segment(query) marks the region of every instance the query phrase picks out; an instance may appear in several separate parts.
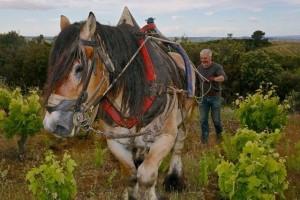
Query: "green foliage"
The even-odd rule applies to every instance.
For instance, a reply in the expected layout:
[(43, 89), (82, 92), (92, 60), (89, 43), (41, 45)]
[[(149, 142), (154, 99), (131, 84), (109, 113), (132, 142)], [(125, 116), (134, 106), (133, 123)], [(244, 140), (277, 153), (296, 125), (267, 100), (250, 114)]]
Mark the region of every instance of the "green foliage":
[(95, 165), (98, 167), (102, 167), (103, 163), (104, 165), (105, 158), (107, 151), (106, 147), (105, 149), (102, 148), (100, 143), (96, 143), (95, 158)]
[(242, 83), (241, 87), (244, 89), (238, 93), (244, 94), (250, 91), (253, 91), (258, 88), (260, 83), (263, 82), (269, 82), (278, 83), (278, 77), (279, 75), (282, 71), (282, 67), (274, 60), (267, 54), (263, 51), (262, 50), (259, 50), (255, 51), (251, 51), (244, 54), (241, 58), (240, 74)]
[(298, 141), (295, 145), (295, 149), (294, 153), (288, 156), (287, 159), (287, 165), (288, 169), (298, 171), (296, 172), (300, 172), (300, 141)]
[(262, 40), (263, 38), (264, 40), (265, 32), (261, 31), (262, 30), (258, 30), (254, 32), (251, 36), (252, 39), (258, 41)]
[(5, 34), (0, 34), (0, 47), (7, 47), (12, 48), (10, 49), (16, 48), (25, 44), (25, 38), (21, 36), (15, 31), (12, 31)]
[(249, 50), (253, 50), (257, 48), (268, 46), (270, 46), (271, 43), (269, 42), (267, 38), (265, 38), (265, 32), (261, 31), (262, 30), (258, 30), (254, 32), (253, 33), (251, 36), (251, 40), (248, 40), (247, 43), (247, 47)]
[(158, 171), (159, 169), (159, 173), (166, 173), (168, 171), (170, 162), (171, 160), (171, 156), (169, 153), (163, 160), (160, 165)]
[(293, 90), (288, 94), (287, 99), (288, 103), (291, 107), (291, 111), (300, 111), (300, 89), (299, 92), (297, 92)]
[(279, 132), (267, 134), (267, 133), (258, 134), (250, 130), (245, 129), (238, 131), (238, 135), (232, 139), (231, 143), (235, 144), (236, 152), (240, 153), (234, 163), (229, 160), (222, 160), (216, 169), (219, 177), (218, 184), (221, 192), (224, 197), (235, 200), (244, 199), (262, 200), (263, 199), (275, 199), (277, 196), (284, 200), (284, 190), (288, 188), (288, 183), (286, 179), (287, 174), (286, 169), (284, 164), (285, 160), (279, 157), (279, 154), (275, 152), (274, 147), (278, 140), (279, 136)]
[(209, 151), (204, 153), (203, 153), (201, 158), (199, 161), (199, 172), (198, 181), (201, 186), (207, 186), (209, 182), (209, 176), (213, 173), (214, 173), (216, 168), (219, 163), (219, 154), (218, 156), (217, 152)]
[(48, 63), (48, 58), (51, 46), (51, 45), (44, 41), (44, 38), (40, 36), (40, 37), (35, 40), (31, 41), (26, 41), (25, 38), (19, 35), (15, 32), (11, 32), (6, 34), (0, 34), (0, 76), (5, 77), (6, 83), (14, 87), (18, 86), (26, 90), (31, 87), (42, 87), (45, 81), (47, 72), (46, 70)]
[(286, 103), (280, 104), (278, 96), (275, 96), (275, 92), (274, 87), (271, 87), (265, 95), (262, 86), (256, 92), (256, 93), (252, 95), (248, 95), (244, 100), (237, 99), (235, 103), (238, 107), (236, 113), (239, 119), (242, 126), (247, 127), (258, 132), (265, 131), (273, 131), (276, 129), (282, 129), (285, 124), (286, 124), (287, 120), (287, 110), (290, 106)]
[(273, 133), (268, 133), (264, 132), (257, 134), (257, 132), (245, 128), (241, 129), (238, 129), (236, 134), (233, 136), (226, 134), (223, 135), (223, 141), (221, 144), (224, 154), (225, 158), (228, 160), (232, 162), (236, 162), (239, 158), (240, 152), (241, 154), (246, 143), (250, 141), (252, 142), (259, 141), (264, 146), (266, 146), (266, 148), (274, 148), (276, 144), (279, 140), (281, 136), (281, 135), (278, 129)]
[(26, 179), (29, 183), (28, 188), (34, 195), (37, 199), (42, 200), (52, 200), (56, 199), (63, 200), (67, 200), (74, 199), (77, 191), (76, 187), (76, 183), (73, 174), (76, 164), (67, 153), (65, 153), (61, 162), (57, 160), (55, 155), (51, 152), (47, 152), (44, 163), (39, 166), (28, 171), (26, 175)]
[(113, 181), (114, 179), (117, 175), (117, 171), (115, 168), (111, 173), (107, 180), (107, 183), (110, 188), (112, 187)]
[(239, 155), (242, 151), (243, 148), (248, 141), (255, 141), (257, 140), (259, 136), (257, 135), (255, 131), (250, 130), (246, 129), (239, 129), (235, 135), (233, 136), (229, 136), (228, 134), (224, 134), (223, 138), (224, 138), (223, 142), (221, 144), (224, 151), (225, 158), (233, 162), (236, 162), (238, 159)]
[(4, 112), (8, 112), (9, 108), (9, 106), (11, 99), (11, 93), (8, 88), (4, 87), (5, 86), (1, 87), (0, 85), (0, 110), (2, 110)]
[(41, 110), (41, 106), (39, 102), (40, 100), (36, 90), (31, 90), (28, 96), (23, 96), (19, 88), (16, 89), (12, 92), (6, 89), (2, 88), (0, 90), (0, 109), (2, 112), (0, 119), (0, 128), (4, 134), (7, 138), (11, 138), (16, 135), (24, 135), (28, 136), (33, 135), (39, 131), (42, 127), (42, 119), (40, 114)]

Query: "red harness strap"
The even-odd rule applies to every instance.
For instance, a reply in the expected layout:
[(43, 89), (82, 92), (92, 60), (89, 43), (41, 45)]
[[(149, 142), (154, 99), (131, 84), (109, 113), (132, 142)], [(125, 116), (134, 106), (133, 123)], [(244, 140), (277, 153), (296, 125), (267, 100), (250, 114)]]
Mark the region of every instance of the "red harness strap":
[(142, 28), (141, 29), (140, 31), (144, 33), (151, 31), (156, 29), (156, 25), (153, 23), (151, 23), (146, 25)]
[[(115, 108), (107, 98), (104, 98), (102, 102), (102, 107), (105, 112), (112, 118), (114, 122), (118, 124), (120, 126), (127, 128), (131, 128), (140, 122), (139, 121), (136, 117), (130, 117), (126, 118), (122, 116), (121, 115), (119, 111)], [(150, 97), (147, 97), (144, 101), (143, 109), (142, 110), (141, 114), (144, 114), (152, 105), (155, 98), (154, 96)]]
[[(146, 73), (146, 79), (149, 81), (154, 81), (156, 79), (156, 75), (155, 73), (153, 64), (150, 56), (145, 44), (141, 49), (140, 53), (141, 53), (143, 59), (145, 71)], [(144, 42), (144, 39), (140, 39), (138, 42), (139, 46), (140, 45)]]
[[(127, 128), (131, 128), (136, 125), (140, 122), (137, 117), (130, 117), (126, 118), (122, 116), (121, 115), (119, 111), (115, 108), (107, 98), (104, 98), (101, 103), (102, 107), (102, 108), (113, 120), (116, 123), (120, 126)], [(146, 76), (147, 81), (151, 82), (155, 80), (156, 76), (153, 63), (146, 47), (146, 45), (145, 45), (141, 48), (140, 55), (141, 53), (143, 59)], [(157, 96), (149, 96), (144, 98), (144, 100), (142, 109), (141, 113), (142, 115), (147, 112), (152, 105), (156, 97)], [(144, 41), (144, 39), (141, 39), (138, 42), (140, 46)], [(142, 30), (145, 28), (142, 28), (141, 31), (144, 32), (148, 31), (148, 29)]]

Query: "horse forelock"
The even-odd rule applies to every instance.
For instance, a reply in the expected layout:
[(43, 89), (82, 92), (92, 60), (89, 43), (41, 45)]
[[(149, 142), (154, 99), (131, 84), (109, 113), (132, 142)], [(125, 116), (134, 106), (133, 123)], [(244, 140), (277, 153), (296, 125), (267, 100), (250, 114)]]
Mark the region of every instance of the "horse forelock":
[[(80, 30), (82, 23), (75, 23), (62, 30), (56, 38), (50, 53), (48, 64), (48, 74), (46, 83), (44, 89), (44, 96), (45, 102), (58, 84), (59, 85), (62, 81), (70, 72), (72, 68), (74, 60), (76, 59), (85, 57), (82, 51), (79, 47), (79, 38)], [(82, 74), (86, 74), (86, 68)]]

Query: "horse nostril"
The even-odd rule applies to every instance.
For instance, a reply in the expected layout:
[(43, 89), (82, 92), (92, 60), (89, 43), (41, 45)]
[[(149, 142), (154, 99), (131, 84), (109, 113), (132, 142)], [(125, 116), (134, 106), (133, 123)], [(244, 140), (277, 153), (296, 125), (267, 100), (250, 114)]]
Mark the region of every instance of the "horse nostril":
[(69, 134), (70, 131), (68, 131), (70, 130), (65, 127), (61, 125), (57, 125), (55, 131), (53, 131), (59, 134), (65, 135)]

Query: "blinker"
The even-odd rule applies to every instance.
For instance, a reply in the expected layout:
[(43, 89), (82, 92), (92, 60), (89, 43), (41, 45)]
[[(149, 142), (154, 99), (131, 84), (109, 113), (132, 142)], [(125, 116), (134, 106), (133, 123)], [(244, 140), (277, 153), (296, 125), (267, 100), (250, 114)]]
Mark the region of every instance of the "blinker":
[(53, 106), (46, 106), (46, 110), (50, 113), (54, 112), (55, 111), (63, 111), (67, 112), (69, 111), (73, 111), (76, 104), (76, 100), (61, 100), (57, 105)]

